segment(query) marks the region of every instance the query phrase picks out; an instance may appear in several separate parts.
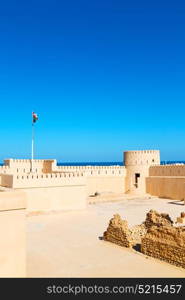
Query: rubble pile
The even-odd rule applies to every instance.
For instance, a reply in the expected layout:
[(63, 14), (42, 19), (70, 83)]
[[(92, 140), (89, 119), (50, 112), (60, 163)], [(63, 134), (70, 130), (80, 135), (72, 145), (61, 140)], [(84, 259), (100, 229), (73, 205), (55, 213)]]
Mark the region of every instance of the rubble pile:
[(110, 221), (106, 232), (104, 232), (104, 240), (112, 242), (125, 247), (132, 247), (137, 244), (141, 244), (141, 239), (146, 233), (146, 228), (144, 224), (140, 225), (137, 225), (132, 228), (130, 228), (129, 230), (127, 221), (121, 219), (120, 215), (116, 214)]
[(132, 240), (130, 232), (128, 228), (128, 224), (126, 220), (122, 220), (119, 214), (116, 214), (110, 221), (108, 226), (107, 231), (105, 231), (103, 236), (104, 240), (109, 241), (113, 243), (117, 244), (121, 246), (128, 247), (132, 247)]
[[(103, 236), (105, 241), (109, 241), (118, 245), (125, 247), (133, 247), (136, 245), (140, 245), (140, 251), (144, 254), (152, 257), (157, 258), (178, 266), (185, 268), (185, 226), (174, 226), (172, 221), (168, 214), (161, 214), (151, 209), (146, 215), (146, 219), (141, 225), (137, 225), (131, 228), (128, 227), (127, 221), (121, 219), (120, 215), (116, 214), (110, 221), (108, 227)], [(185, 213), (181, 213), (179, 221), (185, 220)]]
[(161, 227), (155, 226), (151, 226), (153, 227), (149, 228), (145, 236), (142, 240), (141, 245), (141, 252), (149, 256), (163, 260), (175, 265), (178, 266), (185, 268), (185, 227), (162, 226)]
[(144, 223), (147, 229), (148, 229), (152, 226), (158, 226), (156, 227), (165, 226), (171, 226), (173, 225), (173, 221), (171, 219), (168, 214), (162, 213), (161, 214), (154, 210), (151, 210), (147, 213), (146, 218), (146, 219)]

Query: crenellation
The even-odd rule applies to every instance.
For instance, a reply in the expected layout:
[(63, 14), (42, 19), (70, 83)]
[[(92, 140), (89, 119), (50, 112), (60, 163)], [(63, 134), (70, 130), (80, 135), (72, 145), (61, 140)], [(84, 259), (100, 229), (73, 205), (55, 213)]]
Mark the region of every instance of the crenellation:
[(185, 199), (184, 187), (185, 185), (185, 164), (165, 165), (160, 165), (160, 152), (157, 150), (124, 151), (124, 164), (121, 166), (117, 165), (109, 166), (88, 165), (84, 166), (57, 166), (57, 161), (54, 159), (43, 160), (35, 159), (32, 161), (33, 165), (33, 169), (31, 173), (31, 159), (8, 159), (4, 160), (4, 165), (0, 167), (0, 184), (5, 186), (21, 188), (27, 187), (29, 180), (32, 187), (45, 186), (62, 186), (63, 182), (71, 186), (74, 184), (75, 180), (79, 180), (83, 179), (87, 188), (87, 195), (92, 195), (97, 192), (111, 192), (137, 194), (143, 194), (147, 193), (162, 197), (169, 197), (179, 199)]
[(149, 176), (181, 176), (185, 176), (185, 165), (161, 165), (159, 166), (151, 166), (149, 169)]

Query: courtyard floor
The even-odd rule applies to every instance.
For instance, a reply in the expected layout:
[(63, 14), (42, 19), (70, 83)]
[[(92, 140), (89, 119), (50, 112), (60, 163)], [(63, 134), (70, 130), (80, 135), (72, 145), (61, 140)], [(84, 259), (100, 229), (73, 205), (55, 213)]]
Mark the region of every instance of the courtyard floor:
[(30, 277), (185, 277), (185, 270), (153, 258), (148, 257), (134, 250), (118, 246), (108, 242), (102, 241), (101, 238), (108, 225), (110, 219), (116, 213), (120, 214), (122, 218), (127, 220), (130, 226), (140, 224), (145, 220), (146, 214), (150, 209), (154, 209), (160, 212), (168, 213), (175, 222), (178, 215), (185, 210), (185, 206), (179, 201), (155, 198), (147, 199), (137, 198), (133, 199), (124, 199), (117, 202), (99, 203), (88, 205), (87, 210), (82, 211), (64, 212), (27, 217), (27, 276)]

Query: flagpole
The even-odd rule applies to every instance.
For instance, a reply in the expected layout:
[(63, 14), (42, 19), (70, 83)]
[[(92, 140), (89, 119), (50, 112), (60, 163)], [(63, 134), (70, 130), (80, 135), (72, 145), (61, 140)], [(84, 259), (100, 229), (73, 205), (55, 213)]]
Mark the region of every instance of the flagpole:
[(34, 124), (38, 119), (38, 117), (36, 113), (34, 112), (32, 112), (32, 137), (31, 152), (31, 165), (30, 172), (33, 172), (33, 168), (34, 156), (34, 134), (35, 136), (34, 128)]
[(33, 117), (32, 120), (32, 144), (31, 159), (31, 172), (33, 172), (33, 166), (34, 152), (34, 126)]

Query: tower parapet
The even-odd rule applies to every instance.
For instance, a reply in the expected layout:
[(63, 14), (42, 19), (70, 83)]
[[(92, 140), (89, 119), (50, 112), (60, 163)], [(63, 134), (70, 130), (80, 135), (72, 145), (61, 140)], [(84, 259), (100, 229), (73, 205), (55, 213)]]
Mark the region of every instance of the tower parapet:
[(129, 193), (134, 193), (132, 192), (141, 193), (145, 193), (146, 191), (146, 178), (149, 174), (149, 167), (153, 165), (160, 165), (160, 151), (158, 150), (141, 150), (139, 151), (128, 151), (124, 152), (124, 162), (126, 169), (126, 192)]
[(160, 154), (159, 150), (142, 150), (138, 151), (128, 151), (124, 152), (124, 162), (125, 166), (143, 166), (159, 165), (160, 163)]

